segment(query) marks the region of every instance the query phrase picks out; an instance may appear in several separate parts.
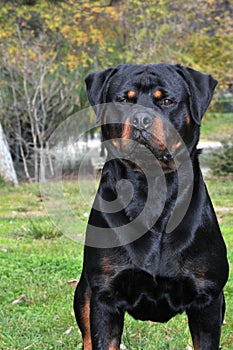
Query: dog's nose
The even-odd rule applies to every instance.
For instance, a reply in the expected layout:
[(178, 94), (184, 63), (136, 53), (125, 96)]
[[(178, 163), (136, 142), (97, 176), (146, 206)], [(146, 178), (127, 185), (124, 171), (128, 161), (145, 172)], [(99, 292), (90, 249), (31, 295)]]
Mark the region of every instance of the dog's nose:
[(133, 126), (137, 128), (143, 129), (147, 129), (152, 126), (153, 122), (153, 117), (146, 113), (139, 113), (133, 117), (132, 122)]

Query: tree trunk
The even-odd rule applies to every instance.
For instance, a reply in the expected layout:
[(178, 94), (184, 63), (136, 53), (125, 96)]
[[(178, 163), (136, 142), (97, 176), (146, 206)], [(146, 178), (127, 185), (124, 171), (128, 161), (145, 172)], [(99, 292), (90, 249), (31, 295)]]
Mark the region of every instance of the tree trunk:
[(4, 180), (12, 183), (16, 186), (18, 186), (18, 182), (15, 170), (13, 164), (13, 163), (9, 149), (8, 143), (1, 124), (0, 122), (0, 175)]

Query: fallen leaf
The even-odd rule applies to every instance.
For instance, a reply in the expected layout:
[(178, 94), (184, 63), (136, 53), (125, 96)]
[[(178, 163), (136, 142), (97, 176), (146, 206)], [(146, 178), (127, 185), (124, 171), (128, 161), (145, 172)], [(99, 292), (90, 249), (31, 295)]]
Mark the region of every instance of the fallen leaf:
[(29, 302), (27, 303), (31, 303), (31, 299), (29, 298), (25, 295), (21, 295), (20, 297), (12, 302), (12, 305), (16, 305), (22, 303), (24, 301)]
[(188, 345), (187, 346), (185, 350), (192, 350), (193, 349), (192, 346)]
[(68, 335), (72, 332), (73, 328), (72, 326), (66, 330), (63, 334), (66, 335)]
[(74, 289), (76, 287), (79, 281), (79, 280), (74, 279), (72, 280), (67, 281), (67, 284), (72, 286)]

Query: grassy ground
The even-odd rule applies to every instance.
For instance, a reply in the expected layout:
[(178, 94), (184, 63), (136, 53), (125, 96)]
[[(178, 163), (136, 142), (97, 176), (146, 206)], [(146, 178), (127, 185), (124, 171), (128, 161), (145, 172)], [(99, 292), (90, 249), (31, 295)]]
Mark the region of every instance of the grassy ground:
[[(74, 290), (71, 284), (67, 284), (68, 281), (79, 278), (82, 264), (82, 245), (60, 235), (60, 231), (51, 224), (44, 209), (39, 188), (35, 185), (23, 185), (16, 189), (2, 184), (0, 188), (1, 197), (0, 210), (0, 287), (0, 346), (0, 350), (18, 350), (81, 349), (81, 338), (74, 319), (72, 304)], [(180, 315), (166, 324), (153, 324), (149, 322), (138, 322), (127, 316), (122, 342), (126, 349), (139, 350), (184, 350), (191, 341), (185, 315)], [(212, 180), (207, 183), (216, 208), (223, 234), (227, 243), (230, 266), (233, 261), (233, 237), (231, 231), (233, 220), (233, 214), (230, 208), (233, 201), (232, 185), (231, 181), (219, 182)], [(226, 350), (233, 350), (233, 294), (233, 278), (232, 273), (225, 290), (227, 302), (226, 323), (223, 327), (222, 338), (222, 348)], [(77, 231), (82, 232), (86, 224), (86, 213), (89, 209), (88, 205), (82, 203), (75, 206), (75, 213), (79, 219)], [(72, 203), (79, 202), (79, 192), (74, 184), (66, 183), (63, 189)]]
[(211, 114), (207, 114), (204, 118), (202, 122), (201, 131), (201, 140), (203, 141), (207, 140), (212, 141), (224, 141), (228, 140), (233, 137), (233, 113), (224, 114), (220, 113), (213, 113)]

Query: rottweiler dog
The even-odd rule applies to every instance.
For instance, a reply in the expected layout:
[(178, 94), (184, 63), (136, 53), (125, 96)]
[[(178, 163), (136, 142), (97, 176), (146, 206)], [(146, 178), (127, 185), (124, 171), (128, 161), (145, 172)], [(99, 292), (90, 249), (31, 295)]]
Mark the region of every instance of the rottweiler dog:
[(201, 120), (212, 98), (217, 82), (213, 77), (180, 65), (162, 64), (140, 65), (123, 64), (101, 71), (95, 72), (87, 76), (86, 81), (88, 98), (101, 124), (103, 144), (107, 150), (106, 162), (103, 168), (99, 187), (88, 222), (84, 255), (83, 271), (75, 293), (74, 304), (75, 316), (83, 338), (83, 350), (111, 350), (120, 348), (125, 313), (132, 315), (135, 319), (159, 322), (166, 322), (178, 313), (186, 312), (189, 326), (195, 350), (219, 350), (221, 327), (225, 310), (223, 289), (228, 277), (228, 266), (225, 246), (211, 201), (204, 183), (199, 164), (197, 144), (199, 139)]

